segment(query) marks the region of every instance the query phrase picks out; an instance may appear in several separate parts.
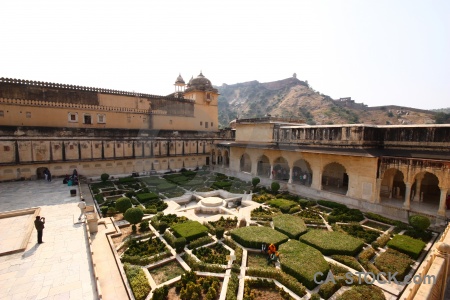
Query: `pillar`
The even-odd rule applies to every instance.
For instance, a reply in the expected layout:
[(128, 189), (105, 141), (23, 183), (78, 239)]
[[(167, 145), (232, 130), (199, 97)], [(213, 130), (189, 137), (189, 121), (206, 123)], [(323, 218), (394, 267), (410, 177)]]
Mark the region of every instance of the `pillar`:
[(390, 178), (389, 179), (389, 199), (391, 199), (394, 194), (393, 185), (394, 178), (395, 174), (393, 176), (392, 174)]
[(381, 186), (382, 180), (383, 179), (379, 178), (377, 179), (376, 180), (376, 186), (375, 193), (376, 193), (374, 198), (375, 202), (376, 203), (380, 203), (380, 198)]
[(321, 190), (322, 188), (321, 182), (322, 180), (322, 172), (320, 171), (313, 171), (312, 177), (313, 175), (312, 181), (311, 188), (313, 188), (317, 190)]
[(409, 183), (405, 183), (406, 187), (405, 196), (405, 200), (403, 206), (403, 208), (408, 209), (409, 211), (410, 207), (410, 201), (411, 187), (411, 183), (407, 182)]
[(413, 201), (418, 202), (422, 200), (420, 195), (421, 193), (421, 185), (424, 175), (422, 174), (421, 176), (417, 176), (416, 179), (415, 184), (416, 184), (415, 188), (415, 192), (414, 196)]
[(290, 183), (291, 184), (293, 180), (292, 181), (293, 171), (293, 167), (290, 167), (289, 178), (288, 183)]
[(448, 277), (448, 273), (450, 261), (450, 245), (449, 245), (445, 243), (439, 243), (437, 247), (437, 251), (438, 250), (436, 255), (443, 258), (445, 262), (445, 268), (440, 294), (439, 300), (444, 300), (445, 298), (445, 294), (447, 286)]
[(270, 177), (268, 178), (273, 179), (273, 166), (271, 163), (270, 168)]
[(439, 206), (438, 215), (442, 216), (446, 216), (446, 199), (449, 188), (440, 188), (440, 201)]

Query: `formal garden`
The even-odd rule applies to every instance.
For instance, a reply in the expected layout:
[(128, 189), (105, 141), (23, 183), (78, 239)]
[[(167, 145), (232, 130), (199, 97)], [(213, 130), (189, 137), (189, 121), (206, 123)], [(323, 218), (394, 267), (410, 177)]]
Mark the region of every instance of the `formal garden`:
[[(332, 201), (310, 199), (280, 191), (276, 182), (270, 187), (258, 187), (259, 180), (245, 182), (236, 178), (203, 170), (142, 177), (113, 178), (104, 175), (101, 182), (94, 182), (89, 186), (103, 215), (113, 217), (116, 221), (127, 220), (121, 226), (122, 236), (112, 238), (135, 299), (219, 299), (221, 294), (228, 300), (237, 299), (239, 295), (243, 299), (325, 299), (390, 299), (399, 297), (406, 286), (403, 281), (413, 274), (437, 237), (437, 233), (428, 230), (431, 221), (422, 215), (411, 216), (408, 223), (386, 218), (380, 215), (360, 211)], [(252, 201), (260, 205), (241, 214), (242, 219), (232, 216), (202, 223), (195, 219), (190, 219), (168, 208), (171, 199), (190, 193), (212, 191), (220, 189), (240, 193), (252, 193)], [(395, 274), (396, 282), (384, 285), (370, 284), (374, 277), (388, 281), (387, 274)], [(264, 248), (271, 244), (276, 245), (276, 259), (270, 259)], [(357, 271), (371, 275), (359, 277)]]

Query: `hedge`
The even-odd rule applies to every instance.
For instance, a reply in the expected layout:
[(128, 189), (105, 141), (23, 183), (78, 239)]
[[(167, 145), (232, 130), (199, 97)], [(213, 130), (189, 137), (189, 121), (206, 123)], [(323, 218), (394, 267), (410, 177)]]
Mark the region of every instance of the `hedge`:
[(215, 188), (219, 189), (223, 189), (225, 190), (230, 188), (232, 184), (232, 182), (218, 181), (217, 181), (213, 183), (212, 187)]
[(151, 289), (148, 280), (143, 270), (139, 267), (132, 266), (126, 263), (124, 266), (125, 273), (129, 282), (135, 299), (138, 300), (145, 300)]
[(402, 235), (396, 235), (387, 243), (388, 247), (396, 250), (400, 252), (404, 253), (408, 255), (414, 259), (418, 259), (422, 251), (425, 247), (426, 245), (423, 241), (412, 238), (408, 236)]
[(363, 220), (364, 220), (364, 216), (361, 211), (357, 209), (339, 208), (335, 208), (328, 216), (328, 221), (329, 223), (342, 222), (359, 222)]
[(375, 265), (380, 271), (393, 274), (398, 271), (396, 278), (398, 281), (403, 280), (408, 273), (410, 269), (410, 265), (414, 262), (408, 255), (404, 254), (392, 249), (388, 249), (388, 250), (379, 255), (375, 260)]
[(305, 243), (319, 250), (325, 255), (331, 255), (335, 254), (340, 255), (347, 255), (354, 256), (361, 251), (364, 245), (363, 241), (340, 232), (334, 232), (319, 230), (312, 230), (305, 234), (300, 237), (300, 241)]
[(194, 240), (189, 243), (188, 248), (189, 249), (191, 250), (207, 244), (214, 242), (214, 239), (209, 236), (204, 236), (199, 238), (195, 240)]
[(131, 183), (136, 182), (136, 178), (132, 177), (125, 177), (123, 178), (119, 178), (118, 180), (120, 184), (127, 183)]
[(150, 200), (154, 200), (158, 199), (158, 195), (154, 193), (144, 193), (140, 194), (137, 194), (136, 196), (138, 200), (142, 203), (142, 202), (146, 202)]
[(235, 229), (230, 232), (232, 239), (241, 245), (248, 248), (252, 248), (261, 249), (262, 244), (264, 243), (268, 244), (273, 243), (278, 247), (280, 244), (284, 243), (288, 240), (288, 236), (277, 231), (271, 228), (263, 227), (249, 226)]
[(299, 283), (297, 279), (292, 276), (285, 273), (277, 269), (267, 268), (261, 269), (263, 268), (248, 268), (246, 275), (251, 276), (267, 278), (271, 278), (276, 280), (293, 292), (302, 298), (306, 294), (306, 290), (303, 284)]
[(176, 188), (177, 186), (177, 185), (170, 183), (163, 183), (158, 185), (157, 184), (156, 189), (159, 191), (164, 191)]
[(228, 285), (226, 295), (226, 300), (237, 300), (237, 294), (239, 286), (239, 279), (237, 275), (233, 273), (231, 273), (231, 276)]
[(273, 217), (273, 221), (274, 229), (286, 235), (292, 239), (298, 239), (300, 235), (301, 235), (307, 231), (307, 227), (302, 219), (296, 216), (288, 215), (280, 215)]
[(379, 288), (373, 285), (357, 285), (355, 286), (354, 286), (349, 290), (345, 292), (341, 295), (337, 297), (337, 300), (364, 300), (368, 299), (375, 300), (384, 300), (386, 299), (382, 290)]
[(281, 199), (274, 199), (269, 201), (268, 200), (267, 204), (274, 207), (280, 208), (283, 206), (287, 206), (290, 208), (297, 205), (297, 203), (293, 201), (289, 200)]
[(331, 258), (353, 269), (357, 271), (363, 271), (363, 269), (356, 259), (356, 258), (352, 256), (342, 255), (332, 255)]
[(324, 200), (318, 200), (317, 203), (322, 206), (328, 207), (330, 208), (347, 209), (347, 206), (346, 206), (342, 204), (330, 201)]
[(208, 228), (196, 221), (190, 221), (190, 220), (183, 223), (176, 224), (172, 226), (171, 227), (176, 237), (182, 237), (186, 238), (187, 242), (190, 242), (203, 236), (207, 235)]
[(281, 254), (281, 258), (280, 262), (282, 270), (295, 278), (309, 289), (313, 289), (317, 285), (314, 281), (314, 277), (319, 271), (324, 275), (320, 276), (317, 276), (316, 280), (324, 280), (326, 277), (330, 268), (323, 256), (319, 251), (305, 244), (295, 240), (289, 240), (288, 242), (283, 244), (279, 247), (279, 251)]

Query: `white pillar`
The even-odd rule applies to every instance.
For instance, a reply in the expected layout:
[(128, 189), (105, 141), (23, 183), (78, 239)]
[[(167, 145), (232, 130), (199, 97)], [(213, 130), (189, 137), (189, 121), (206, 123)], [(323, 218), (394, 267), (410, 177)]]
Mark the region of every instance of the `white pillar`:
[(408, 209), (410, 209), (410, 201), (411, 187), (411, 183), (405, 183), (406, 187), (405, 196), (405, 200), (403, 206), (403, 208)]
[(446, 216), (446, 201), (447, 193), (449, 189), (447, 188), (440, 188), (440, 201), (439, 206), (438, 215), (442, 216)]
[(291, 167), (290, 170), (289, 179), (288, 183), (292, 183), (293, 169), (293, 167)]
[(273, 179), (273, 166), (271, 163), (270, 168), (270, 179)]

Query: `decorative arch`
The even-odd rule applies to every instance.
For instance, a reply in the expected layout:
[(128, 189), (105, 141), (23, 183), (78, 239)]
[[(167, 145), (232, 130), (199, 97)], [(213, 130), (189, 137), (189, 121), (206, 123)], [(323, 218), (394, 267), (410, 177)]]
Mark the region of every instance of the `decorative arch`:
[(439, 205), (440, 197), (439, 179), (435, 174), (428, 172), (421, 172), (416, 174), (414, 178), (414, 182), (411, 188), (411, 197), (413, 200), (430, 204), (435, 204)]
[(222, 165), (223, 159), (222, 154), (220, 149), (218, 149), (217, 152), (217, 163), (218, 165)]
[(380, 199), (387, 198), (401, 199), (403, 200), (405, 196), (406, 188), (403, 172), (395, 168), (390, 168), (384, 172), (380, 188)]
[(326, 165), (323, 170), (322, 175), (322, 190), (328, 191), (341, 194), (346, 194), (348, 190), (349, 177), (347, 173), (346, 168), (342, 165), (336, 162), (333, 162)]
[(313, 177), (312, 171), (310, 165), (307, 161), (303, 159), (298, 160), (294, 162), (293, 170), (292, 179), (294, 183), (303, 185), (308, 186), (310, 186), (312, 182), (312, 175)]
[(245, 153), (241, 156), (240, 161), (240, 170), (241, 172), (245, 172), (250, 173), (251, 171), (251, 163), (250, 156), (246, 153)]
[(257, 175), (261, 177), (270, 177), (270, 174), (271, 166), (269, 158), (265, 155), (262, 155), (257, 161)]
[(286, 159), (282, 157), (278, 157), (274, 162), (273, 173), (273, 179), (287, 181), (289, 180), (290, 172), (288, 163)]

